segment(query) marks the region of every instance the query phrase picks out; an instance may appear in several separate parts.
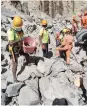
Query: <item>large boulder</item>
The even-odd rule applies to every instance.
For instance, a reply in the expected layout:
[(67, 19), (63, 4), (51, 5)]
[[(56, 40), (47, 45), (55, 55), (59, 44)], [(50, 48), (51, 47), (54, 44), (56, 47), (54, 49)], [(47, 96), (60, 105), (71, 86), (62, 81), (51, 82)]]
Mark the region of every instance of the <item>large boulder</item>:
[(52, 72), (51, 76), (57, 76), (58, 74), (59, 73), (64, 71), (64, 73), (67, 69), (67, 67), (64, 60), (60, 58), (59, 58), (55, 60), (51, 68)]
[[(70, 104), (76, 105), (80, 104), (79, 103), (80, 96), (81, 96), (78, 92), (78, 90), (73, 87), (68, 80), (66, 76), (63, 72), (62, 72), (58, 74), (57, 78), (52, 77), (50, 78), (45, 78), (45, 77), (40, 79), (40, 90), (43, 98), (46, 98), (43, 100), (48, 99), (53, 101), (55, 98), (66, 98), (69, 102), (70, 100)], [(79, 97), (78, 95), (79, 95), (80, 95)]]
[(23, 83), (16, 83), (12, 84), (11, 83), (8, 87), (7, 85), (6, 93), (8, 97), (10, 97), (17, 96), (19, 93), (20, 89), (23, 85)]
[(38, 76), (38, 71), (37, 73), (36, 66), (34, 65), (30, 65), (32, 66), (25, 66), (24, 70), (23, 68), (19, 71), (17, 75), (18, 75), (17, 79), (20, 81), (23, 81), (28, 79), (32, 73), (35, 73), (36, 76)]
[(19, 105), (31, 105), (29, 104), (33, 105), (36, 105), (40, 103), (39, 95), (37, 94), (38, 93), (33, 90), (28, 86), (23, 86), (25, 87), (21, 88), (20, 93), (18, 97), (18, 101)]
[(41, 73), (45, 76), (49, 75), (52, 71), (51, 68), (55, 60), (54, 59), (48, 60), (50, 59), (46, 59), (43, 61), (40, 60), (38, 63), (37, 67), (37, 71)]
[(28, 87), (31, 87), (31, 89), (38, 93), (38, 78), (36, 78), (38, 77), (34, 78), (32, 76), (30, 80), (26, 80), (25, 83)]
[(81, 72), (85, 71), (84, 70), (80, 63), (79, 63), (75, 60), (71, 60), (71, 62), (69, 68), (70, 70), (76, 73)]

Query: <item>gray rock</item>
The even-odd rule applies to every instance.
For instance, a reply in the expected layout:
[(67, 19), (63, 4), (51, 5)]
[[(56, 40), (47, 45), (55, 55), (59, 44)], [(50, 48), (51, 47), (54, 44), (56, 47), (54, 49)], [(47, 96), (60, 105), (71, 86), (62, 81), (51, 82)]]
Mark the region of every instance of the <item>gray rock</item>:
[(13, 78), (13, 74), (12, 71), (9, 70), (7, 75), (6, 82), (7, 87), (9, 84), (13, 84), (14, 82)]
[(38, 78), (32, 78), (29, 80), (25, 81), (25, 84), (33, 90), (38, 93)]
[(7, 41), (3, 41), (2, 39), (1, 46), (1, 50), (3, 54), (3, 55), (7, 53), (7, 54), (9, 53), (4, 51), (6, 51), (6, 47), (8, 43)]
[(1, 88), (2, 90), (6, 90), (6, 86), (7, 88), (6, 84), (6, 80), (1, 80)]
[(5, 55), (1, 54), (1, 61), (4, 60), (4, 56)]
[(10, 71), (9, 70), (5, 72), (6, 73), (1, 74), (1, 80), (6, 80), (10, 74)]
[(1, 105), (5, 105), (5, 93), (1, 92)]
[(78, 61), (72, 60), (71, 59), (71, 63), (69, 67), (70, 70), (76, 73), (79, 72), (83, 72), (84, 70), (82, 66), (80, 66), (82, 65), (76, 62)]
[(4, 41), (8, 41), (8, 38), (7, 33), (6, 33), (2, 31), (1, 34), (1, 39)]
[(7, 60), (3, 60), (1, 63), (1, 66), (7, 66), (8, 65), (8, 61)]
[(54, 76), (59, 75), (57, 74), (64, 71), (64, 73), (67, 69), (67, 67), (63, 59), (59, 58), (56, 60), (55, 60), (51, 68), (52, 72), (51, 76)]
[(34, 65), (30, 66), (25, 66), (25, 68), (21, 74), (21, 72), (17, 72), (19, 73), (17, 78), (19, 81), (23, 81), (28, 79), (32, 73), (35, 73), (36, 76), (38, 76), (38, 71), (37, 73), (36, 66)]
[(52, 72), (51, 67), (55, 60), (53, 59), (54, 60), (45, 59), (44, 63), (42, 60), (39, 61), (37, 67), (37, 71), (41, 73), (45, 76), (46, 76)]
[(1, 75), (2, 74), (4, 73), (8, 70), (6, 68), (2, 67)]
[(41, 78), (40, 81), (40, 90), (43, 97), (44, 98), (48, 99), (53, 101), (55, 98), (65, 98), (71, 102), (71, 104), (76, 105), (77, 104), (78, 106), (79, 102), (79, 99), (77, 90), (71, 86), (67, 78), (64, 74), (63, 72), (59, 74), (58, 74), (57, 78), (52, 77), (49, 79), (45, 78)]
[(19, 93), (20, 89), (23, 85), (23, 83), (16, 83), (12, 84), (11, 83), (8, 87), (7, 85), (6, 93), (8, 97), (10, 97), (17, 96)]
[(74, 74), (71, 70), (67, 70), (65, 73), (65, 74), (70, 82), (73, 83), (74, 81)]
[(87, 90), (87, 72), (83, 78), (83, 84), (86, 90)]
[(18, 96), (14, 97), (12, 97), (12, 99), (10, 103), (8, 104), (11, 106), (18, 106)]
[(36, 105), (40, 103), (39, 95), (33, 90), (29, 87), (28, 86), (24, 86), (26, 87), (21, 88), (20, 93), (18, 97), (18, 101), (19, 105), (28, 105), (33, 104), (31, 105)]

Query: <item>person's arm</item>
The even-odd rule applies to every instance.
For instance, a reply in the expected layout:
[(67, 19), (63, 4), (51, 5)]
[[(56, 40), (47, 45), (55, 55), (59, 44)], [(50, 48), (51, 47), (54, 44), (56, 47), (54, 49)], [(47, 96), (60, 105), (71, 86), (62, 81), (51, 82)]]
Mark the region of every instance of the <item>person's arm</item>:
[(10, 40), (9, 43), (10, 46), (17, 44), (19, 42), (23, 41), (24, 39), (24, 37), (18, 40), (14, 40), (16, 41), (13, 40)]
[(44, 30), (40, 30), (39, 40), (41, 45), (42, 45), (42, 41)]
[(61, 45), (64, 46), (66, 43), (66, 38), (65, 36)]

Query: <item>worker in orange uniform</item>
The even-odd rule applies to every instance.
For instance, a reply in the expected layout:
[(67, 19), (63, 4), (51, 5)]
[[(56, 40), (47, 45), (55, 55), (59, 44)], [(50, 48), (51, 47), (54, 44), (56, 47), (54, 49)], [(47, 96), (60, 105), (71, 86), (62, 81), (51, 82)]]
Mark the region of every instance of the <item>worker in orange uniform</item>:
[(87, 29), (87, 9), (85, 12), (84, 10), (84, 15), (81, 20), (81, 22), (82, 28)]
[(73, 15), (72, 22), (72, 31), (75, 36), (78, 31), (78, 22), (75, 15), (74, 17)]
[[(65, 51), (66, 57), (66, 63), (69, 64), (70, 64), (70, 55), (73, 45), (73, 39), (74, 41), (72, 34), (71, 35), (71, 30), (69, 29), (67, 29), (66, 36), (65, 36), (61, 45), (62, 46), (55, 49), (58, 50), (60, 53), (60, 51)], [(60, 54), (59, 52), (59, 56), (60, 56)]]
[(82, 29), (81, 25), (81, 21), (83, 16), (82, 13), (79, 12), (78, 15), (79, 21), (78, 25), (79, 29), (79, 31)]

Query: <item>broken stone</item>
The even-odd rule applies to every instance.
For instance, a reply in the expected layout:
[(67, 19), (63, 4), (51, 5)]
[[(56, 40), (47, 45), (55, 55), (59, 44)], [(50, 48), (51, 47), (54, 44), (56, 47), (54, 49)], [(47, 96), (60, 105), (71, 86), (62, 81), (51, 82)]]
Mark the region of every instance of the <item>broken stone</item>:
[(23, 85), (23, 83), (16, 83), (12, 84), (11, 83), (8, 87), (7, 85), (6, 93), (8, 97), (10, 97), (17, 96), (19, 93), (20, 89)]
[(13, 76), (12, 72), (8, 72), (10, 73), (7, 75), (6, 83), (7, 87), (9, 84), (13, 84), (14, 83)]
[(59, 58), (56, 60), (55, 60), (51, 68), (52, 72), (52, 74), (50, 75), (54, 76), (59, 75), (57, 74), (64, 71), (64, 73), (67, 69), (67, 67), (63, 59)]
[[(23, 69), (16, 74), (18, 75), (17, 79), (20, 81), (23, 81), (28, 79), (32, 73), (35, 73), (36, 76), (38, 76), (38, 72), (36, 70), (36, 66), (34, 65), (30, 66), (25, 66), (25, 69)], [(23, 70), (23, 73), (22, 71)]]
[(2, 67), (2, 69), (1, 74), (5, 73), (7, 70), (7, 69)]
[[(33, 90), (29, 87), (27, 86), (23, 86), (25, 87), (21, 88), (20, 93), (18, 97), (18, 101), (19, 105), (28, 105), (33, 104), (31, 105), (36, 105), (40, 103), (39, 94), (38, 94)], [(26, 94), (26, 92), (27, 92), (27, 93)]]
[(80, 66), (82, 65), (76, 62), (78, 61), (72, 60), (71, 61), (71, 65), (69, 67), (70, 70), (76, 73), (79, 72), (80, 72), (84, 71), (82, 66)]
[(44, 63), (41, 59), (39, 62), (37, 66), (37, 71), (38, 71), (44, 75), (45, 76), (46, 76), (52, 72), (51, 67), (53, 63), (55, 60), (53, 60), (45, 59)]
[(41, 78), (40, 81), (40, 90), (43, 98), (45, 98), (53, 101), (55, 98), (65, 98), (69, 101), (70, 101), (71, 104), (76, 105), (74, 104), (79, 104), (79, 99), (78, 94), (76, 90), (72, 88), (67, 78), (62, 71), (62, 75), (60, 72), (60, 75), (57, 76), (57, 78), (52, 77), (48, 79), (46, 78)]
[(6, 86), (7, 88), (6, 84), (6, 80), (1, 80), (1, 88), (2, 90), (6, 90)]
[(5, 105), (5, 93), (1, 92), (1, 105)]

